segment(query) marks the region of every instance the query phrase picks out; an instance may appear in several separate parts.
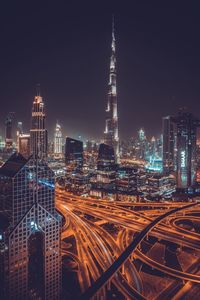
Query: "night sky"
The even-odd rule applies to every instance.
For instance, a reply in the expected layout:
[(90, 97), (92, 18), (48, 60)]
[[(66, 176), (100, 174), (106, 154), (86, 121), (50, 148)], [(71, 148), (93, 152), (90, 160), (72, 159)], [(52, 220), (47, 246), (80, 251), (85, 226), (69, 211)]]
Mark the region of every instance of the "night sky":
[(118, 104), (120, 137), (125, 138), (135, 135), (139, 127), (144, 127), (149, 135), (158, 135), (161, 131), (161, 116), (175, 113), (180, 106), (186, 106), (200, 118), (200, 7), (196, 1), (166, 1), (67, 1), (2, 1), (0, 9), (0, 95), (0, 132), (4, 134), (4, 120), (8, 111), (16, 111), (16, 121), (23, 121), (26, 131), (29, 129), (32, 103), (36, 84), (40, 83), (47, 111), (47, 126), (51, 136), (57, 119), (62, 124), (64, 134), (76, 137), (80, 135), (87, 138), (101, 137), (104, 129), (104, 123), (109, 66), (111, 35), (111, 14), (115, 13), (116, 25), (118, 88)]

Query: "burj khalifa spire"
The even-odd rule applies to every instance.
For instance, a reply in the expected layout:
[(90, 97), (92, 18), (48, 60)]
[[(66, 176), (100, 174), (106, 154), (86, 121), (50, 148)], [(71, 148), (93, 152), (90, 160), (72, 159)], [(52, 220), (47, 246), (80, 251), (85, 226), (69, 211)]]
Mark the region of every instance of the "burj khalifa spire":
[(111, 48), (110, 69), (109, 77), (108, 92), (108, 98), (106, 112), (106, 119), (104, 136), (104, 140), (105, 144), (106, 144), (113, 147), (115, 153), (116, 161), (119, 162), (119, 146), (118, 125), (118, 121), (117, 100), (117, 96), (116, 75), (116, 48), (115, 33), (114, 22), (114, 18), (113, 16), (112, 25), (112, 41)]

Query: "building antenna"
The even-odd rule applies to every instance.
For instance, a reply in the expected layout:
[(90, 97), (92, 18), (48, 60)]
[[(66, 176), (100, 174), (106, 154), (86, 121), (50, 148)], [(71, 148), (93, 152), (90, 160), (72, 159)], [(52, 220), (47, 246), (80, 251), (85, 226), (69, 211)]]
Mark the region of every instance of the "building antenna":
[(40, 84), (39, 82), (36, 86), (36, 96), (40, 96), (41, 94)]

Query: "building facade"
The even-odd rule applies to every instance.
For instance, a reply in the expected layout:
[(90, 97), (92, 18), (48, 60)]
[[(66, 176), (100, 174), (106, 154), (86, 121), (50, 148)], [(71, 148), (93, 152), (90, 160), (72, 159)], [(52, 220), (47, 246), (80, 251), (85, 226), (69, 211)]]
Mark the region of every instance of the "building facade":
[(14, 113), (10, 112), (6, 118), (5, 125), (5, 146), (6, 150), (11, 150), (13, 147), (13, 121)]
[(54, 134), (54, 154), (55, 158), (59, 158), (62, 157), (62, 151), (63, 153), (62, 146), (62, 142), (63, 144), (62, 138), (62, 134), (61, 127), (58, 123), (57, 121)]
[(83, 142), (79, 140), (74, 139), (69, 137), (66, 138), (65, 147), (65, 160), (66, 166), (69, 172), (74, 171), (74, 172), (78, 172), (82, 170), (83, 164)]
[(47, 151), (48, 141), (47, 130), (45, 126), (45, 119), (46, 119), (44, 103), (42, 98), (38, 92), (37, 96), (35, 96), (32, 108), (32, 116), (30, 134), (30, 145), (31, 153), (35, 159), (37, 157), (41, 159), (46, 159), (47, 157)]
[(112, 147), (113, 147), (115, 154), (116, 160), (119, 161), (119, 145), (118, 124), (118, 119), (117, 98), (117, 93), (116, 72), (116, 46), (114, 28), (114, 21), (113, 19), (112, 30), (112, 43), (111, 48), (112, 50), (110, 62), (110, 73), (109, 77), (108, 94), (108, 98), (106, 112), (106, 118), (104, 136), (104, 143)]
[(24, 156), (25, 158), (29, 158), (30, 154), (30, 134), (20, 134), (18, 138), (18, 152)]
[(1, 239), (1, 244), (0, 260), (3, 267), (0, 271), (2, 280), (1, 285), (2, 299), (60, 299), (61, 293), (61, 258), (60, 247), (61, 219), (55, 209), (54, 190), (54, 174), (49, 168), (44, 160), (36, 160), (32, 158), (26, 159), (19, 153), (14, 153), (0, 169), (0, 209), (6, 218), (7, 223), (0, 235)]
[(199, 126), (199, 121), (190, 113), (181, 110), (175, 120), (177, 128), (177, 187), (183, 189), (193, 186), (195, 184), (196, 176), (196, 153), (197, 149), (196, 144), (196, 134), (197, 126)]
[(176, 167), (176, 126), (174, 122), (174, 118), (173, 118), (170, 116), (165, 116), (167, 117), (163, 117), (162, 122), (163, 142), (163, 172), (167, 174), (168, 174), (171, 172), (175, 171)]

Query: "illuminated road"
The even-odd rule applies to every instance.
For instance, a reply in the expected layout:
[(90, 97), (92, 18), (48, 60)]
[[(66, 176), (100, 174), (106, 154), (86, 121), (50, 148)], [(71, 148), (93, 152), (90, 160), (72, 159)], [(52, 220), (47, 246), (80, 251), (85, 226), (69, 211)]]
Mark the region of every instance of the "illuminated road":
[[(63, 228), (62, 237), (63, 241), (73, 235), (77, 245), (72, 249), (67, 251), (63, 249), (63, 255), (69, 255), (71, 250), (73, 260), (78, 264), (78, 279), (82, 295), (77, 295), (83, 299), (91, 299), (94, 295), (96, 299), (106, 299), (107, 292), (115, 298), (116, 293), (123, 295), (124, 299), (149, 299), (145, 279), (143, 278), (145, 274), (140, 269), (136, 268), (135, 262), (139, 261), (141, 265), (149, 266), (152, 270), (156, 270), (162, 272), (166, 278), (182, 279), (186, 282), (200, 283), (200, 275), (191, 273), (169, 266), (164, 263), (151, 258), (148, 253), (144, 253), (141, 249), (141, 241), (150, 237), (156, 239), (157, 243), (163, 242), (176, 244), (180, 251), (184, 247), (191, 249), (188, 255), (194, 252), (194, 259), (198, 259), (194, 251), (200, 251), (200, 235), (196, 232), (191, 231), (178, 224), (185, 221), (193, 214), (197, 213), (193, 218), (197, 221), (199, 220), (197, 212), (200, 212), (198, 203), (151, 203), (111, 202), (73, 195), (61, 190), (57, 189), (56, 196), (56, 202), (57, 208), (62, 214), (66, 220)], [(182, 254), (180, 254), (181, 263), (188, 264), (188, 259), (182, 259)], [(155, 254), (158, 248), (156, 245), (153, 250)], [(152, 285), (152, 294), (155, 289)], [(154, 297), (159, 295), (154, 292)], [(129, 236), (132, 232), (133, 238)], [(191, 293), (193, 288), (191, 284)], [(162, 293), (160, 289), (158, 293)]]

